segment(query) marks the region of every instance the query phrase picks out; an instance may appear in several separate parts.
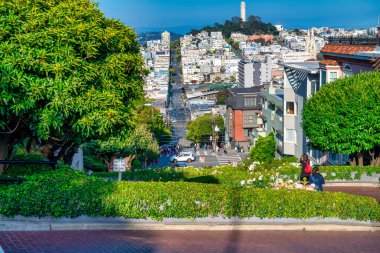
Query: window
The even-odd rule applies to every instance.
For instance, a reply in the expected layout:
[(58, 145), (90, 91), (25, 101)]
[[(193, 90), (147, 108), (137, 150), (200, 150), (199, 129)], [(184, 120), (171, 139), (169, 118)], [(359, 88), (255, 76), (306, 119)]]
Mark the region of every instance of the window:
[(255, 120), (254, 122), (254, 115), (245, 115), (244, 118), (244, 124), (254, 124)]
[(293, 129), (285, 129), (285, 138), (286, 142), (290, 142), (295, 143), (296, 141), (296, 131)]
[(286, 102), (286, 114), (294, 115), (295, 113), (295, 107), (294, 102)]
[(249, 137), (252, 133), (252, 129), (244, 129), (244, 135), (245, 137)]
[(321, 72), (321, 83), (322, 85), (326, 83), (326, 72), (327, 71), (323, 70)]
[(244, 106), (256, 106), (256, 97), (244, 97)]
[(336, 80), (337, 78), (338, 80), (338, 73), (335, 71), (333, 71), (329, 73), (330, 75), (329, 81), (332, 82)]
[(343, 70), (343, 73), (344, 77), (348, 77), (353, 75), (353, 72), (351, 67), (348, 63), (347, 66), (346, 64)]
[(319, 82), (315, 81), (317, 80), (312, 80), (311, 83), (311, 91), (310, 95), (312, 95), (319, 90), (320, 86), (319, 88)]

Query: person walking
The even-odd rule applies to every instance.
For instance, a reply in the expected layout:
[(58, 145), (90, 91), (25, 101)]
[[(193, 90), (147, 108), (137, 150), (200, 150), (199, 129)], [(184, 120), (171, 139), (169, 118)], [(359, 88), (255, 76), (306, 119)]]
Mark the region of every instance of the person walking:
[(312, 168), (310, 164), (310, 160), (307, 154), (303, 154), (301, 157), (300, 162), (302, 166), (301, 168), (300, 179), (301, 182), (305, 181), (307, 182), (309, 181), (310, 175), (312, 172)]
[(313, 169), (313, 173), (310, 177), (309, 179), (309, 183), (314, 183), (317, 191), (323, 191), (323, 185), (325, 184), (325, 180), (323, 176), (319, 173), (319, 171), (318, 167), (314, 167)]

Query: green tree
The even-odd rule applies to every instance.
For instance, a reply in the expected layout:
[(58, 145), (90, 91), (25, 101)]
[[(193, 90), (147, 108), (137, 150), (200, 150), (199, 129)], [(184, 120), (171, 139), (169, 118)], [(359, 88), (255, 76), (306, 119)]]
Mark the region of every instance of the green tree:
[(275, 156), (276, 147), (276, 143), (274, 138), (274, 134), (272, 131), (267, 137), (263, 137), (259, 136), (259, 138), (255, 145), (250, 151), (250, 156), (254, 161), (263, 162), (267, 162), (273, 160)]
[(225, 105), (226, 101), (228, 101), (230, 93), (228, 89), (224, 88), (226, 89), (224, 89), (220, 91), (216, 94), (217, 100), (217, 104), (221, 105)]
[(172, 139), (172, 134), (170, 128), (168, 128), (165, 124), (161, 114), (160, 115), (160, 111), (155, 108), (151, 106), (147, 106), (143, 105), (143, 106), (139, 107), (138, 112), (139, 117), (136, 118), (136, 121), (137, 125), (146, 125), (148, 130), (152, 133), (153, 133), (156, 140), (158, 141), (159, 145), (161, 145), (169, 143)]
[(213, 116), (210, 114), (206, 114), (200, 117), (199, 117), (193, 121), (190, 121), (187, 125), (188, 133), (187, 131), (186, 137), (187, 139), (197, 143), (200, 142), (208, 142), (213, 133), (213, 118), (215, 123), (219, 128), (221, 133), (222, 132), (224, 131), (224, 122), (223, 117), (219, 115), (217, 116)]
[[(107, 18), (98, 10), (96, 2), (85, 0), (33, 0), (9, 0), (0, 2), (0, 131), (0, 159), (8, 157), (13, 146), (27, 137), (39, 138), (48, 150), (46, 155), (51, 159), (62, 159), (68, 164), (79, 145), (86, 141), (112, 135), (120, 131), (125, 133), (133, 124), (135, 105), (143, 98), (143, 75), (145, 71), (136, 36), (133, 30), (118, 21)], [(52, 156), (56, 150), (59, 156)]]
[(363, 157), (367, 155), (371, 156), (371, 165), (380, 165), (379, 153), (380, 141), (380, 72), (372, 72), (370, 73), (362, 73), (348, 78), (338, 79), (331, 83), (326, 84), (305, 103), (303, 111), (303, 128), (305, 133), (308, 137), (315, 148), (325, 151), (350, 155), (352, 165), (363, 165)]
[(156, 141), (152, 141), (152, 136), (145, 126), (141, 125), (128, 135), (110, 138), (107, 140), (99, 141), (101, 140), (91, 141), (84, 145), (84, 150), (86, 154), (96, 156), (107, 166), (108, 171), (112, 171), (113, 164), (113, 160), (119, 157), (125, 158), (127, 162), (127, 168), (131, 168), (133, 160), (137, 158), (139, 161), (143, 161), (146, 165), (150, 161), (154, 160), (158, 155), (158, 145)]

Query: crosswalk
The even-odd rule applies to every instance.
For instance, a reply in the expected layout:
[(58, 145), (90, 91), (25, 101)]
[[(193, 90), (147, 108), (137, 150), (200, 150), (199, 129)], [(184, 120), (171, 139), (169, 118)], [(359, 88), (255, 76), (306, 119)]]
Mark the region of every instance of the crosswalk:
[(236, 154), (226, 155), (222, 154), (224, 155), (216, 155), (218, 161), (220, 165), (236, 164), (240, 162), (241, 161), (241, 157), (240, 156)]
[(216, 156), (217, 159), (219, 164), (221, 165), (236, 164), (240, 162), (242, 160), (240, 156), (236, 154), (224, 154), (222, 151), (218, 154), (213, 153), (211, 150), (198, 150), (196, 153), (197, 156)]

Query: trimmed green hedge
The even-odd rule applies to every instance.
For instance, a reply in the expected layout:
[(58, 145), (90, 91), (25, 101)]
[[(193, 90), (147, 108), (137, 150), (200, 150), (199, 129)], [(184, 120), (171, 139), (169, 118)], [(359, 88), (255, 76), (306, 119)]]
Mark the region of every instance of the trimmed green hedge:
[[(19, 164), (21, 165), (9, 165), (9, 166), (1, 176), (4, 177), (13, 177), (29, 175), (36, 173), (40, 173), (42, 172), (49, 171), (52, 169), (50, 165), (39, 165), (35, 164), (23, 165)], [(25, 154), (23, 155), (18, 155), (13, 158), (13, 160), (32, 161), (48, 161), (47, 159), (42, 156), (42, 154)]]
[(335, 217), (343, 219), (348, 219), (380, 221), (380, 206), (374, 198), (356, 196), (342, 193), (318, 192), (312, 192), (297, 190), (280, 190), (249, 188), (245, 189), (225, 185), (189, 183), (185, 182), (110, 182), (100, 178), (87, 176), (83, 173), (67, 169), (58, 170), (29, 176), (27, 181), (19, 185), (12, 185), (0, 188), (0, 214), (7, 216), (21, 215), (31, 216), (75, 217), (80, 215), (99, 216), (119, 216), (129, 218), (151, 218), (159, 220), (166, 217), (183, 218), (220, 217), (233, 217), (290, 218)]

